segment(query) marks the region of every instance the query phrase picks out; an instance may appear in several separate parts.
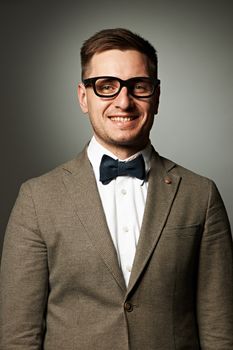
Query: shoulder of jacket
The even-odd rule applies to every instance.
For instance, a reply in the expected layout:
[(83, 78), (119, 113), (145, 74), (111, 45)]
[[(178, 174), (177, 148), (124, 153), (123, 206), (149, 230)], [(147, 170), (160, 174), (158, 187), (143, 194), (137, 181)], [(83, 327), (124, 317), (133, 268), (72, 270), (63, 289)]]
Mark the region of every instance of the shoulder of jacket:
[(45, 187), (57, 184), (57, 185), (61, 182), (64, 175), (69, 173), (78, 172), (80, 167), (82, 163), (82, 158), (86, 156), (82, 153), (78, 154), (77, 157), (74, 158), (64, 163), (57, 166), (51, 170), (43, 174), (33, 178), (31, 178), (25, 181), (22, 185), (22, 187), (26, 187), (28, 186), (32, 188), (40, 188), (45, 186)]
[(165, 157), (158, 155), (160, 159), (167, 171), (182, 178), (183, 180), (187, 179), (188, 182), (195, 183), (202, 183), (206, 185), (210, 185), (214, 181), (212, 179), (208, 177), (198, 173), (175, 162)]

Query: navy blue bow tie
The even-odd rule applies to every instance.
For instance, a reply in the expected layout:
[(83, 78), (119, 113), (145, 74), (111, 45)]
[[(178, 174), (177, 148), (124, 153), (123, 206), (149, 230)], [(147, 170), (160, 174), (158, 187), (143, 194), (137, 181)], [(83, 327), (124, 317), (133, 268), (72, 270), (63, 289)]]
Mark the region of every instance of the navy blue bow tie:
[(127, 162), (116, 160), (106, 155), (103, 155), (100, 166), (100, 181), (105, 185), (109, 183), (114, 179), (119, 176), (129, 176), (138, 178), (142, 180), (144, 180), (146, 175), (145, 170), (145, 164), (143, 156), (140, 154), (138, 157), (130, 161), (125, 161)]

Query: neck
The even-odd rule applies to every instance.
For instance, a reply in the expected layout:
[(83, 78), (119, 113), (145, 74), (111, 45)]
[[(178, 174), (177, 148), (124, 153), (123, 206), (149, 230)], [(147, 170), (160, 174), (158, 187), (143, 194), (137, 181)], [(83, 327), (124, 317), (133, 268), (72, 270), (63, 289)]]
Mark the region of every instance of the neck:
[(123, 149), (119, 149), (119, 147), (114, 148), (116, 149), (110, 148), (108, 148), (109, 151), (115, 155), (118, 159), (123, 160), (128, 158), (140, 151), (145, 147), (141, 148), (142, 147), (138, 148)]

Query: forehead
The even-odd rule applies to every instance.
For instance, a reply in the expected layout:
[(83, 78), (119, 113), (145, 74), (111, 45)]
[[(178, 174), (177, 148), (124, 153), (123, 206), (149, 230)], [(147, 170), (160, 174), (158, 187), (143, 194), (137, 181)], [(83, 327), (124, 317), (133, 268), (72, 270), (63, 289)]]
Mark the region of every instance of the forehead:
[(95, 54), (92, 58), (89, 65), (87, 72), (87, 76), (89, 77), (109, 75), (110, 76), (115, 76), (123, 79), (127, 79), (131, 77), (140, 76), (149, 76), (148, 61), (147, 57), (142, 53), (138, 51), (134, 50), (127, 50), (123, 51), (114, 49)]

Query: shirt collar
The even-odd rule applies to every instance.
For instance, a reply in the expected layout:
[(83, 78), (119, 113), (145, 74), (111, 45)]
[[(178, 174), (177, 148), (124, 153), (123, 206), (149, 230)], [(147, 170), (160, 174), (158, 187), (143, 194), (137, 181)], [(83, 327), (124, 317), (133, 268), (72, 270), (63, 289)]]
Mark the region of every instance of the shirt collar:
[[(98, 142), (94, 136), (93, 136), (88, 146), (87, 150), (87, 154), (90, 161), (92, 165), (95, 175), (96, 179), (99, 179), (99, 168), (102, 157), (105, 154), (113, 158), (114, 159), (118, 159), (115, 155), (105, 148)], [(147, 146), (142, 150), (133, 155), (126, 159), (123, 160), (125, 161), (129, 161), (135, 158), (141, 153), (143, 157), (145, 162), (145, 169), (147, 174), (150, 170), (151, 162), (152, 147), (150, 141)]]

